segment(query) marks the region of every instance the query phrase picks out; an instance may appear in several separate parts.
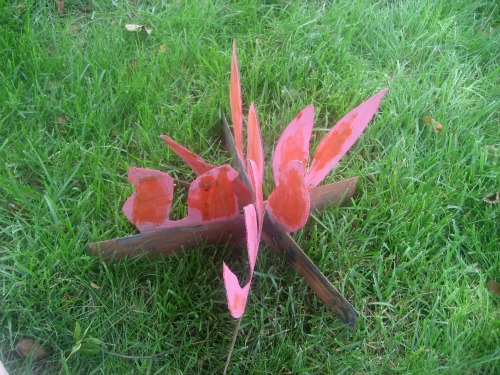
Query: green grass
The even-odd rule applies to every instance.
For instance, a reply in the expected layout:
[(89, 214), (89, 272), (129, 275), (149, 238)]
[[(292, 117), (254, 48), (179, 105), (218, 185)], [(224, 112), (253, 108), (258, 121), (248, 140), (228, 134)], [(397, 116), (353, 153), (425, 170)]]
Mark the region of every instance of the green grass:
[[(239, 256), (233, 249), (204, 247), (167, 259), (134, 259), (108, 264), (87, 254), (85, 243), (136, 233), (120, 210), (132, 190), (125, 176), (128, 166), (157, 168), (190, 181), (194, 174), (165, 146), (158, 135), (166, 133), (216, 165), (230, 160), (222, 147), (220, 114), (227, 111), (231, 45), (237, 39), (245, 107), (255, 101), (268, 159), (282, 129), (309, 102), (316, 106), (315, 143), (348, 111), (384, 87), (390, 88), (374, 121), (327, 180), (331, 181), (361, 175), (357, 193), (351, 205), (317, 214), (293, 237), (362, 314), (357, 327), (351, 332), (330, 313), (301, 280), (269, 249), (263, 246), (229, 373), (268, 373), (353, 374), (380, 373), (491, 374), (500, 372), (500, 300), (485, 287), (489, 279), (500, 281), (499, 206), (486, 204), (481, 197), (499, 190), (500, 104), (499, 8), (495, 1), (338, 1), (334, 2), (118, 1), (66, 0), (66, 18), (60, 18), (52, 1), (27, 0), (14, 2), (0, 1), (0, 269), (2, 294), (0, 312), (0, 359), (12, 374), (30, 373), (107, 374), (222, 373), (235, 323), (227, 311), (221, 273), (223, 260)], [(102, 340), (105, 351), (139, 357), (167, 351), (160, 359), (129, 360), (106, 354), (67, 357), (74, 343), (73, 333), (77, 321), (91, 336)], [(42, 363), (19, 359), (11, 352), (22, 337), (35, 337), (51, 352)], [(155, 28), (151, 35), (126, 32), (124, 23), (145, 23)], [(439, 133), (424, 124), (424, 115), (431, 115), (445, 127)], [(179, 206), (173, 215), (182, 216), (183, 208)]]

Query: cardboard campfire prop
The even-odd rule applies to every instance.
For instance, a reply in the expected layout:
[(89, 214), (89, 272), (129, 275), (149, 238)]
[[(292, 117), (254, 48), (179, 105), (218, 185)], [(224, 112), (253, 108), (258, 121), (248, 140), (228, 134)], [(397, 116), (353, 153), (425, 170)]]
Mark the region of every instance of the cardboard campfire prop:
[(309, 166), (309, 143), (313, 127), (314, 107), (310, 105), (301, 111), (285, 130), (275, 148), (272, 165), (276, 187), (265, 201), (263, 195), (264, 156), (259, 126), (254, 104), (250, 105), (247, 121), (246, 139), (246, 156), (243, 149), (243, 118), (240, 80), (235, 45), (234, 43), (230, 81), (230, 103), (233, 127), (233, 134), (223, 116), (222, 120), (225, 139), (236, 163), (236, 170), (229, 165), (213, 166), (167, 136), (162, 136), (167, 145), (192, 168), (198, 177), (190, 184), (180, 181), (176, 183), (188, 188), (187, 202), (188, 212), (184, 219), (175, 221), (168, 219), (173, 200), (174, 180), (166, 173), (156, 170), (130, 167), (128, 177), (136, 190), (123, 206), (124, 215), (141, 231), (139, 235), (87, 244), (91, 253), (107, 259), (138, 255), (145, 252), (152, 255), (170, 255), (201, 244), (239, 243), (246, 241), (249, 265), (248, 282), (242, 288), (237, 277), (224, 262), (223, 276), (229, 310), (234, 318), (240, 318), (244, 313), (261, 239), (277, 252), (305, 281), (323, 302), (345, 323), (352, 327), (356, 324), (358, 313), (318, 269), (289, 234), (298, 230), (304, 226), (312, 209), (321, 209), (331, 203), (340, 204), (349, 202), (354, 192), (358, 177), (322, 186), (318, 186), (359, 137), (374, 115), (387, 89), (373, 96), (343, 117), (320, 142)]

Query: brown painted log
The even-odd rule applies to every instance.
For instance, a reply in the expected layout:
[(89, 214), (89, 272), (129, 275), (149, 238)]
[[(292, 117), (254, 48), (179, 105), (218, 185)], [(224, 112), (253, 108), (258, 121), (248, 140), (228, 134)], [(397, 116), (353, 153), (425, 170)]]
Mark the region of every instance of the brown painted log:
[(355, 177), (337, 182), (316, 187), (310, 189), (310, 193), (311, 207), (319, 211), (320, 211), (332, 204), (341, 206), (349, 203), (354, 194), (359, 177)]
[(272, 220), (269, 215), (265, 215), (262, 237), (265, 242), (282, 257), (283, 257), (290, 267), (294, 269), (302, 277), (315, 293), (340, 320), (351, 327), (355, 326), (359, 314), (352, 306), (328, 280), (314, 264), (299, 246), (295, 242), (290, 235), (279, 228)]
[(182, 251), (189, 248), (206, 244), (221, 244), (241, 242), (246, 238), (244, 216), (240, 215), (234, 219), (228, 221), (201, 225), (185, 226), (174, 228), (169, 228), (151, 232), (99, 242), (90, 243), (86, 246), (93, 255), (101, 255), (104, 260), (118, 259), (128, 256), (132, 257), (145, 253), (151, 256), (157, 255), (168, 256)]
[(177, 186), (186, 190), (187, 191), (188, 191), (190, 187), (190, 183), (182, 180), (176, 179), (174, 179), (174, 186)]

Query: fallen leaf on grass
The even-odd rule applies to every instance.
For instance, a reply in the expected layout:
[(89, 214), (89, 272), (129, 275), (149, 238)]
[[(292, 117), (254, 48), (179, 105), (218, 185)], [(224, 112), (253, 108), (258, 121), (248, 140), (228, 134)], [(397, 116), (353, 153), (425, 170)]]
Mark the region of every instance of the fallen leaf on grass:
[(498, 147), (491, 145), (489, 145), (487, 149), (489, 154), (493, 155), (494, 156), (498, 156), (500, 149)]
[(487, 289), (491, 292), (496, 295), (500, 295), (500, 283), (497, 282), (493, 280), (489, 280), (487, 284)]
[(153, 29), (151, 26), (149, 26), (142, 24), (125, 24), (125, 27), (128, 31), (133, 32), (140, 31), (144, 29), (149, 36), (152, 33)]
[(167, 46), (165, 44), (161, 44), (159, 47), (159, 53), (166, 53), (167, 51)]
[(423, 116), (423, 120), (425, 125), (430, 126), (436, 130), (437, 132), (441, 132), (443, 129), (443, 125), (441, 124), (437, 121), (431, 116), (429, 115)]
[(73, 296), (69, 294), (65, 294), (61, 302), (61, 307), (64, 311), (65, 310), (74, 302), (74, 296)]
[(16, 8), (18, 12), (19, 13), (23, 12), (27, 9), (27, 5), (23, 3), (19, 3), (16, 7)]
[(138, 60), (137, 58), (133, 58), (129, 61), (128, 68), (127, 66), (128, 73), (132, 73), (137, 69), (139, 65)]
[(90, 284), (92, 288), (96, 289), (100, 289), (101, 287), (98, 285), (92, 282)]
[(78, 178), (74, 180), (73, 188), (79, 189), (80, 191), (84, 189), (84, 185), (81, 180), (81, 179)]
[(66, 128), (65, 130), (68, 121), (67, 120), (66, 116), (64, 114), (60, 114), (56, 119), (56, 122), (58, 130), (62, 133), (64, 133), (66, 132)]
[(54, 91), (59, 89), (60, 87), (61, 89), (62, 83), (59, 81), (49, 81), (47, 86), (49, 90), (50, 90)]
[(496, 204), (500, 203), (500, 192), (495, 192), (497, 193), (493, 193), (486, 195), (484, 198), (483, 196), (483, 201), (489, 204)]
[(133, 32), (134, 31), (138, 31), (142, 29), (143, 25), (129, 24), (125, 24), (125, 28), (129, 31)]
[(57, 9), (60, 15), (60, 16), (64, 16), (64, 0), (55, 0), (56, 2)]
[(23, 358), (27, 358), (28, 356), (32, 356), (31, 358), (35, 361), (41, 360), (47, 358), (49, 354), (43, 347), (43, 346), (36, 342), (30, 338), (25, 338), (20, 340), (16, 346), (16, 350), (19, 355)]

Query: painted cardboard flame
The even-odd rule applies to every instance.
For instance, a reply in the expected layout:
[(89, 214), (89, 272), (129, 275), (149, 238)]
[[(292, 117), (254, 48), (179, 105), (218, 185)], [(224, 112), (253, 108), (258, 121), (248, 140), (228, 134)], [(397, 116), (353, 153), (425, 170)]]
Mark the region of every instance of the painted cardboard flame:
[(173, 197), (174, 184), (170, 176), (166, 173), (150, 169), (130, 168), (128, 178), (136, 190), (122, 208), (125, 215), (142, 233), (164, 228), (228, 221), (241, 214), (239, 208), (243, 208), (245, 222), (249, 268), (248, 283), (241, 287), (237, 277), (225, 263), (223, 266), (223, 276), (229, 310), (234, 318), (240, 318), (244, 313), (257, 258), (265, 214), (286, 232), (295, 232), (305, 225), (310, 211), (310, 188), (318, 186), (360, 136), (376, 112), (387, 89), (381, 91), (344, 116), (330, 131), (319, 144), (309, 167), (309, 146), (314, 120), (314, 106), (310, 105), (301, 111), (287, 127), (278, 141), (274, 153), (272, 165), (276, 187), (264, 203), (262, 188), (264, 168), (264, 154), (255, 105), (251, 103), (248, 115), (246, 160), (243, 148), (244, 132), (240, 80), (235, 42), (233, 48), (230, 82), (230, 103), (236, 152), (249, 178), (250, 186), (246, 185), (235, 170), (229, 164), (217, 167), (208, 163), (199, 156), (177, 143), (166, 135), (161, 135), (166, 144), (191, 167), (198, 177), (190, 185), (187, 202), (188, 214), (186, 218), (175, 221), (169, 219)]

